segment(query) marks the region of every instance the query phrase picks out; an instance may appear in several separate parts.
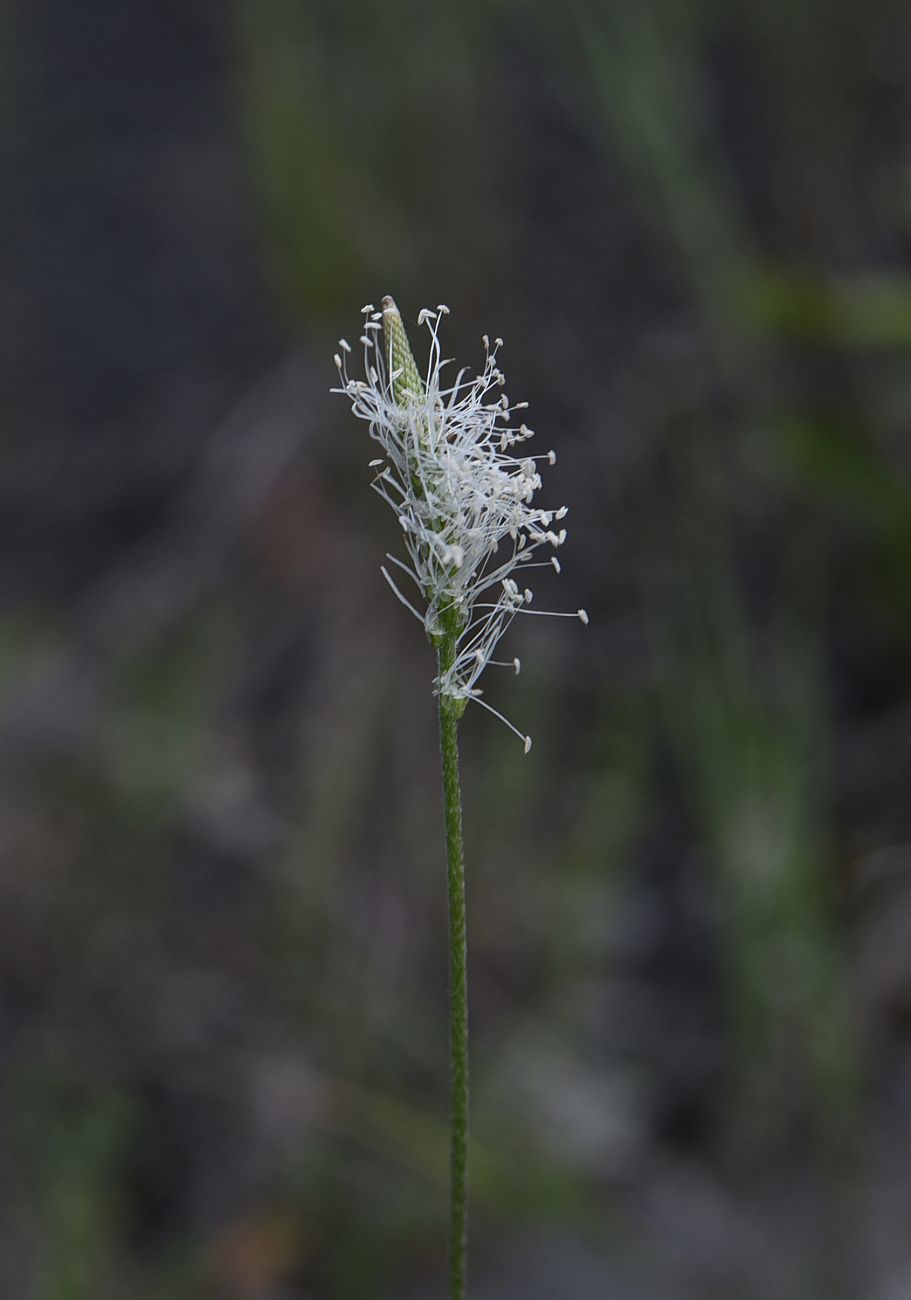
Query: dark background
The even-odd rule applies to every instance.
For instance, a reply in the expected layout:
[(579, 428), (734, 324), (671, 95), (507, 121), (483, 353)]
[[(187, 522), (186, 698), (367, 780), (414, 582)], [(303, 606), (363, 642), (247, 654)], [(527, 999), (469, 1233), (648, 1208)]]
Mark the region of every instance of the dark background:
[(0, 9), (0, 1293), (22, 1300), (416, 1300), (444, 1294), (446, 1175), (445, 891), (430, 651), (377, 572), (396, 525), (369, 488), (367, 433), (330, 389), (337, 335), (357, 336), (360, 304), (394, 293), (412, 329), (420, 306), (447, 302), (446, 351), (475, 366), (482, 333), (503, 334), (510, 396), (529, 399), (542, 450), (558, 448), (541, 503), (571, 505), (563, 575), (536, 583), (540, 607), (590, 609), (591, 626), (527, 619), (509, 635), (524, 674), (489, 679), (488, 699), (536, 737), (532, 754), (479, 708), (463, 722), (474, 1089), (472, 1295), (478, 1300), (900, 1300), (911, 1292), (911, 284), (911, 17), (900, 0), (578, 0), (574, 3), (250, 0), (34, 0)]

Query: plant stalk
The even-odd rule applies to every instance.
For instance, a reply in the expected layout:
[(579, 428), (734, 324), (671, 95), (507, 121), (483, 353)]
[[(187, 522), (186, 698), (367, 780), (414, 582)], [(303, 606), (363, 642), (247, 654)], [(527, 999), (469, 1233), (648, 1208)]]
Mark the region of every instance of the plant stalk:
[[(450, 1216), (449, 1259), (451, 1300), (464, 1300), (466, 1292), (469, 1099), (467, 963), (466, 919), (462, 819), (458, 745), (458, 721), (461, 713), (460, 702), (440, 694), (439, 700), (441, 762), (444, 799), (448, 873), (449, 961), (449, 1031), (451, 1106), (450, 1127)], [(448, 629), (438, 649), (440, 675), (454, 662), (456, 650), (456, 631)]]

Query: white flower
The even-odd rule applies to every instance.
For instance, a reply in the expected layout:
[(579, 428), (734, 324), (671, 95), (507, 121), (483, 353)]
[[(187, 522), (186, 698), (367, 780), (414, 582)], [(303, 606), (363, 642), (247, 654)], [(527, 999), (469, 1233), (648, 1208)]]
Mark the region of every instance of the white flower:
[[(543, 612), (530, 609), (533, 594), (525, 583), (525, 571), (548, 564), (560, 573), (558, 557), (536, 558), (540, 548), (556, 549), (564, 543), (567, 530), (559, 526), (568, 508), (542, 509), (531, 504), (541, 483), (539, 463), (555, 464), (555, 452), (534, 456), (521, 454), (533, 431), (515, 417), (528, 403), (511, 403), (503, 391), (505, 380), (496, 359), (503, 340), (484, 337), (484, 367), (475, 378), (465, 369), (443, 375), (452, 362), (441, 358), (439, 327), (449, 308), (422, 309), (417, 320), (430, 332), (429, 358), (424, 376), (418, 372), (396, 304), (387, 296), (380, 312), (366, 305), (362, 344), (365, 380), (348, 376), (349, 343), (342, 339), (335, 360), (342, 386), (331, 390), (349, 397), (355, 415), (368, 422), (370, 434), (384, 454), (369, 463), (376, 472), (372, 486), (397, 514), (408, 560), (387, 557), (414, 585), (418, 594), (412, 601), (400, 589), (386, 568), (381, 570), (396, 596), (424, 626), (433, 645), (456, 644), (434, 682), (435, 692), (464, 703), (474, 699), (506, 723), (530, 748), (531, 740), (482, 699), (478, 681), (488, 664), (521, 668), (518, 658), (505, 663), (493, 658), (497, 644), (516, 615)], [(589, 622), (584, 609), (567, 616)]]

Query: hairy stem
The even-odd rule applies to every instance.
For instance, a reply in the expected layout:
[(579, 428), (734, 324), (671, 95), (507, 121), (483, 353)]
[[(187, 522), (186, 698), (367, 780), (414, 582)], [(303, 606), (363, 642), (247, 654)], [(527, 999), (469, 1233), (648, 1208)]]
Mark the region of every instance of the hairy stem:
[[(449, 1023), (451, 1102), (450, 1151), (450, 1241), (449, 1252), (451, 1300), (464, 1300), (466, 1289), (468, 1170), (467, 1155), (469, 1112), (467, 954), (464, 861), (458, 743), (459, 702), (441, 694), (439, 700), (441, 760), (444, 798), (448, 871), (449, 957)], [(456, 629), (449, 628), (438, 648), (439, 670), (441, 675), (452, 665), (456, 651)]]

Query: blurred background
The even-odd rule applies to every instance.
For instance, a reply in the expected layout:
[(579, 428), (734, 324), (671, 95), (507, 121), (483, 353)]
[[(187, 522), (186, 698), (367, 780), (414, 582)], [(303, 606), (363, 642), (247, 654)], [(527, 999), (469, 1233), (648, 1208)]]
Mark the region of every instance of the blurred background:
[(507, 645), (525, 669), (487, 682), (487, 698), (536, 739), (532, 753), (478, 708), (463, 723), (474, 1085), (472, 1289), (473, 1300), (899, 1300), (911, 1294), (911, 23), (905, 0), (440, 0), (32, 1), (0, 9), (0, 1293), (22, 1300), (420, 1300), (445, 1294), (446, 1152), (445, 883), (430, 650), (377, 573), (396, 522), (369, 489), (367, 433), (330, 389), (337, 335), (358, 336), (361, 304), (393, 292), (413, 330), (420, 307), (448, 302), (447, 352), (475, 366), (482, 333), (503, 334), (510, 396), (528, 399), (541, 447), (559, 450), (540, 500), (571, 507), (562, 576), (535, 584), (540, 608), (589, 608), (592, 625), (519, 619)]

